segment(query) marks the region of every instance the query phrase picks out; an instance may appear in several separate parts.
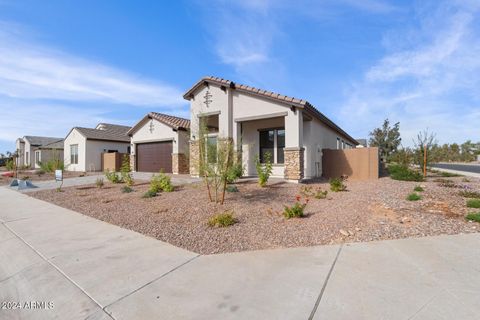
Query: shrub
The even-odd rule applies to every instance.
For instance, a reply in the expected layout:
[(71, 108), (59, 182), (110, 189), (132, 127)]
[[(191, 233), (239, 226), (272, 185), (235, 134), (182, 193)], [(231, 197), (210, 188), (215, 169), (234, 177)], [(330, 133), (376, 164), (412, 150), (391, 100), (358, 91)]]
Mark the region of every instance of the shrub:
[(415, 186), (414, 189), (414, 191), (419, 192), (423, 192), (424, 191), (423, 187), (419, 186)]
[(424, 180), (423, 176), (420, 172), (413, 170), (412, 170), (405, 166), (399, 165), (389, 165), (388, 167), (388, 171), (390, 175), (391, 178), (395, 180), (408, 181), (417, 181), (419, 182)]
[(416, 193), (412, 193), (407, 196), (406, 200), (411, 201), (416, 201), (421, 200), (421, 196)]
[(127, 174), (123, 177), (123, 179), (124, 181), (128, 187), (132, 187), (134, 184), (134, 180), (131, 174), (129, 173)]
[(339, 192), (344, 191), (348, 188), (346, 186), (343, 182), (343, 179), (339, 178), (333, 178), (329, 180), (331, 192), (332, 191), (335, 192)]
[(15, 163), (13, 159), (8, 159), (10, 160), (7, 160), (5, 165), (7, 170), (9, 171), (13, 171), (15, 168)]
[(231, 184), (238, 180), (243, 174), (244, 168), (242, 165), (242, 164), (239, 160), (238, 162), (232, 165), (227, 171), (227, 178), (226, 176), (227, 183)]
[(261, 187), (265, 187), (272, 172), (271, 154), (267, 151), (264, 156), (264, 161), (263, 165), (260, 161), (259, 157), (256, 158), (255, 161), (256, 170), (259, 178), (259, 184)]
[(480, 223), (480, 212), (476, 213), (471, 213), (466, 216), (467, 221), (468, 220), (475, 221)]
[(454, 173), (446, 172), (442, 172), (444, 171), (440, 172), (441, 176), (446, 177), (458, 177), (462, 176), (462, 175)]
[(208, 225), (211, 227), (227, 227), (232, 225), (236, 223), (237, 222), (235, 218), (233, 216), (233, 211), (228, 211), (223, 213), (214, 215), (215, 216), (210, 217), (208, 221)]
[(314, 196), (317, 199), (325, 199), (327, 197), (328, 191), (326, 190), (322, 191), (319, 187), (319, 191), (318, 189)]
[(303, 203), (301, 200), (301, 196), (297, 195), (296, 197), (296, 201), (293, 206), (288, 206), (284, 205), (284, 209), (283, 213), (285, 218), (288, 219), (298, 217), (303, 217), (304, 215), (304, 210), (307, 205), (310, 199), (306, 198), (305, 197)]
[(150, 182), (150, 189), (148, 189), (157, 193), (161, 191), (167, 192), (171, 192), (175, 189), (171, 183), (171, 178), (161, 171), (158, 175), (156, 175), (152, 176), (152, 178)]
[(458, 187), (458, 186), (454, 181), (449, 179), (439, 178), (440, 179), (435, 179), (434, 182), (437, 182), (441, 187), (454, 188)]
[(237, 187), (234, 185), (229, 185), (226, 187), (226, 191), (229, 192), (237, 192), (239, 191)]
[(480, 199), (471, 199), (467, 201), (467, 207), (472, 208), (480, 208)]
[(111, 172), (108, 170), (106, 170), (104, 174), (108, 181), (115, 184), (123, 182), (120, 176), (115, 172)]
[(156, 192), (152, 190), (149, 190), (143, 194), (142, 197), (143, 198), (150, 198), (155, 197), (157, 196), (157, 192)]
[(62, 161), (58, 159), (53, 159), (46, 162), (39, 162), (40, 168), (44, 171), (50, 173), (54, 173), (56, 169), (57, 170), (62, 170), (62, 172), (65, 168), (63, 161)]
[(121, 188), (121, 192), (124, 193), (129, 193), (133, 192), (133, 190), (130, 186), (126, 185), (128, 186), (124, 186)]
[(129, 155), (126, 154), (123, 156), (121, 168), (120, 170), (121, 174), (121, 180), (126, 183), (127, 186), (129, 187), (133, 186), (134, 182), (134, 180), (131, 174), (130, 173), (131, 169), (130, 168), (130, 159)]
[(327, 197), (328, 191), (327, 190), (323, 191), (319, 186), (315, 191), (311, 186), (302, 186), (300, 193), (305, 197), (313, 197), (317, 199), (323, 199)]
[(466, 198), (476, 198), (480, 199), (480, 192), (470, 191), (464, 190), (459, 192), (459, 195)]
[(104, 184), (104, 182), (103, 178), (97, 178), (95, 183), (97, 188), (103, 188)]

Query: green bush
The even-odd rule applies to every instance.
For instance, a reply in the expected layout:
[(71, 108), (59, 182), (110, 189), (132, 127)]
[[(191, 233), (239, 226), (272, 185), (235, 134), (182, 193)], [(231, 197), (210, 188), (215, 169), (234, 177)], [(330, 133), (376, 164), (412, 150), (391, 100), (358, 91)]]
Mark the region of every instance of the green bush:
[(467, 201), (467, 207), (472, 208), (480, 208), (480, 199), (471, 199)]
[(161, 191), (167, 192), (171, 192), (174, 191), (174, 188), (172, 184), (171, 185), (171, 180), (169, 176), (162, 172), (161, 172), (157, 175), (152, 176), (152, 178), (150, 182), (150, 189), (148, 189), (157, 193)]
[(476, 198), (480, 199), (480, 192), (470, 191), (464, 190), (459, 192), (459, 195), (466, 198)]
[(13, 159), (11, 158), (8, 160), (7, 160), (5, 165), (7, 170), (9, 171), (13, 171), (15, 168), (15, 163)]
[(306, 206), (306, 203), (304, 203), (296, 202), (293, 206), (289, 207), (290, 206), (284, 206), (284, 210), (283, 213), (286, 219), (294, 218), (297, 217), (303, 217), (304, 215), (304, 210)]
[(325, 199), (328, 193), (328, 191), (327, 190), (323, 191), (319, 186), (315, 191), (312, 186), (302, 186), (300, 192), (300, 194), (304, 196), (305, 197), (313, 197), (317, 199)]
[(106, 170), (104, 174), (108, 181), (115, 184), (123, 182), (120, 176), (115, 172), (111, 172), (108, 170)]
[(243, 174), (244, 169), (241, 162), (239, 160), (238, 162), (234, 164), (228, 169), (227, 174), (227, 178), (226, 176), (227, 183), (231, 184), (238, 180)]
[(65, 167), (63, 161), (57, 159), (53, 159), (46, 162), (39, 162), (40, 168), (45, 172), (50, 173), (54, 173), (56, 169), (57, 170), (65, 170)]
[(97, 188), (103, 188), (104, 184), (104, 182), (103, 178), (97, 178), (95, 183)]
[(143, 198), (150, 198), (155, 197), (157, 196), (157, 192), (156, 192), (152, 190), (149, 190), (143, 194), (142, 197)]
[(329, 182), (331, 191), (335, 192), (339, 192), (344, 191), (348, 188), (346, 186), (343, 182), (343, 179), (339, 178), (331, 178)]
[(390, 175), (391, 178), (395, 180), (408, 181), (415, 181), (419, 182), (424, 180), (424, 179), (423, 175), (419, 172), (408, 168), (408, 167), (400, 165), (389, 165), (388, 167), (388, 171)]
[(416, 201), (421, 200), (421, 196), (416, 193), (412, 193), (407, 196), (406, 200), (411, 201)]
[(120, 171), (121, 173), (121, 178), (122, 182), (125, 182), (128, 187), (129, 187), (133, 186), (134, 182), (134, 180), (130, 172), (130, 158), (128, 154), (126, 154), (123, 156), (122, 163)]
[(317, 191), (314, 196), (317, 199), (325, 199), (327, 196), (328, 192), (327, 190), (321, 191), (323, 190), (317, 190)]
[(268, 152), (266, 152), (264, 156), (264, 161), (263, 165), (260, 161), (259, 157), (256, 158), (255, 161), (256, 170), (259, 178), (259, 184), (261, 187), (265, 187), (272, 172), (273, 166), (272, 168), (271, 157), (272, 155)]
[(424, 191), (423, 187), (419, 186), (415, 186), (414, 189), (414, 191), (419, 192), (423, 192)]
[(133, 189), (129, 186), (124, 186), (121, 188), (121, 192), (124, 193), (129, 193), (133, 192)]
[(471, 213), (466, 216), (466, 219), (469, 220), (473, 221), (480, 222), (480, 212), (476, 213)]
[(215, 216), (210, 217), (208, 221), (208, 225), (211, 227), (227, 227), (232, 225), (236, 223), (237, 222), (235, 218), (233, 216), (233, 211), (228, 211), (223, 213), (214, 215)]

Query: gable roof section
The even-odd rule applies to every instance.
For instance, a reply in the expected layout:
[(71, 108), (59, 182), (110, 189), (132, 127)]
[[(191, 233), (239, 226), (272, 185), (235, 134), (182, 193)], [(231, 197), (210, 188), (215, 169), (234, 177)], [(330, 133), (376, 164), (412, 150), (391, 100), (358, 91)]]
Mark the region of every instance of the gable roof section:
[(37, 149), (64, 149), (64, 139), (60, 139), (60, 140), (44, 145), (41, 146)]
[(149, 119), (154, 119), (170, 127), (175, 130), (188, 130), (190, 127), (190, 120), (170, 115), (154, 112), (150, 112), (136, 124), (126, 133), (131, 136), (141, 127), (143, 126), (145, 122)]
[(23, 139), (28, 141), (32, 146), (41, 146), (46, 145), (51, 143), (56, 142), (60, 140), (64, 140), (62, 138), (54, 137), (50, 137), (32, 136), (24, 136), (24, 138)]
[(204, 85), (211, 83), (219, 86), (228, 87), (240, 92), (242, 92), (267, 99), (286, 104), (289, 106), (293, 106), (302, 108), (332, 129), (336, 131), (348, 139), (348, 140), (355, 145), (359, 145), (357, 141), (322, 113), (306, 100), (296, 98), (249, 86), (235, 83), (229, 80), (217, 77), (208, 76), (201, 79), (186, 92), (183, 96), (185, 100), (190, 100), (195, 92)]
[[(126, 134), (132, 127), (127, 126), (103, 123), (101, 123), (95, 128), (74, 127), (70, 132), (74, 129), (78, 131), (88, 140), (116, 141), (117, 142), (130, 142), (130, 137)], [(103, 129), (95, 129), (100, 127)]]

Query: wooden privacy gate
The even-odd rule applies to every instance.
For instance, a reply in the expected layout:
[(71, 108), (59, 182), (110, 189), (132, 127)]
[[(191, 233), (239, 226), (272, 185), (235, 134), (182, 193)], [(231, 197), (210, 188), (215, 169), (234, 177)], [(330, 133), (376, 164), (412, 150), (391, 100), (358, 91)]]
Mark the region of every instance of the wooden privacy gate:
[(370, 148), (362, 148), (338, 150), (328, 149), (322, 149), (322, 176), (329, 178), (345, 176), (352, 180), (358, 180), (379, 179), (379, 151), (377, 147), (372, 147)]

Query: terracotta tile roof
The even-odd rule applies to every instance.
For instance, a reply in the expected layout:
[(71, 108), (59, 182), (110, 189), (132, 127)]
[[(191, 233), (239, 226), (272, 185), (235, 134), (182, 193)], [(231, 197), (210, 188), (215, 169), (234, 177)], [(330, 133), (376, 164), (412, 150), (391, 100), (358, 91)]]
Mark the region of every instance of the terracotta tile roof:
[(150, 112), (148, 115), (152, 118), (161, 122), (177, 130), (180, 129), (189, 129), (190, 127), (190, 120), (170, 115), (154, 112)]
[(75, 127), (80, 133), (88, 139), (95, 140), (113, 141), (126, 142), (130, 142), (130, 138), (126, 133), (132, 128), (128, 126), (110, 124), (104, 123), (99, 123), (96, 128), (91, 128)]
[(306, 100), (283, 95), (269, 91), (241, 84), (237, 84), (232, 81), (218, 77), (208, 76), (201, 79), (183, 95), (184, 99), (190, 100), (196, 90), (207, 83), (212, 83), (221, 86), (229, 87), (238, 91), (260, 96), (269, 99), (288, 104), (288, 105), (303, 108), (315, 117), (334, 130), (346, 137), (353, 145), (358, 145), (357, 141), (322, 113)]
[(190, 120), (183, 118), (156, 112), (150, 112), (130, 129), (127, 133), (131, 137), (139, 128), (143, 126), (148, 119), (154, 119), (170, 127), (175, 130), (188, 130), (190, 127)]

